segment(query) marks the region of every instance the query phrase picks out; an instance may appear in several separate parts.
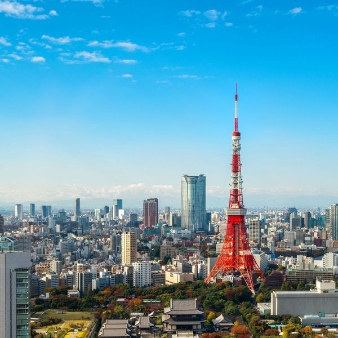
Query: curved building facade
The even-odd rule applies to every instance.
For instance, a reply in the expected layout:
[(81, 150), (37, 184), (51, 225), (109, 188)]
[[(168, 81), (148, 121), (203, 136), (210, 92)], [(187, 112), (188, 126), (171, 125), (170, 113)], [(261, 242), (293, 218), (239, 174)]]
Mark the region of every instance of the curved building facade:
[(206, 231), (206, 177), (203, 175), (195, 176), (183, 175), (181, 179), (181, 208), (182, 212), (181, 219), (181, 223), (182, 227), (190, 230), (194, 232), (199, 231)]

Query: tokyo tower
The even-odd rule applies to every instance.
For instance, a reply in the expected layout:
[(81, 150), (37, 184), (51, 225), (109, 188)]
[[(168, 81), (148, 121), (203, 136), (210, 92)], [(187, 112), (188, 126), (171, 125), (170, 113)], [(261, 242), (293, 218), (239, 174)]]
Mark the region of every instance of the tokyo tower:
[(254, 272), (265, 280), (265, 276), (256, 262), (250, 248), (246, 230), (245, 221), (246, 210), (243, 203), (240, 152), (241, 147), (240, 142), (241, 135), (238, 129), (238, 102), (237, 85), (236, 83), (235, 106), (234, 130), (232, 134), (232, 155), (231, 172), (230, 195), (227, 211), (227, 217), (226, 234), (221, 252), (214, 266), (209, 275), (204, 281), (208, 283), (215, 277), (238, 271), (244, 280), (248, 288), (254, 293), (254, 284), (252, 274)]

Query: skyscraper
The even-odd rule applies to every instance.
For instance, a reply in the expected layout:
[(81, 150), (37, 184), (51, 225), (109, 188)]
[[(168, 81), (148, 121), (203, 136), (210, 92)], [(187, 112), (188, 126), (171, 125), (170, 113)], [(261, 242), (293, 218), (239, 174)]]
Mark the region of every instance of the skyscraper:
[(74, 202), (74, 216), (81, 216), (80, 207), (80, 198), (76, 198)]
[(144, 200), (143, 203), (144, 227), (152, 227), (158, 224), (158, 199), (156, 198), (149, 198), (151, 199)]
[(30, 205), (30, 216), (35, 216), (35, 205), (36, 204), (32, 203)]
[(249, 241), (258, 245), (262, 244), (261, 243), (261, 221), (257, 218), (255, 219), (249, 219), (248, 223), (249, 223), (248, 229), (249, 231)]
[(334, 204), (329, 207), (329, 217), (330, 223), (329, 221), (331, 239), (336, 240), (338, 239), (338, 204)]
[(0, 252), (0, 286), (0, 337), (7, 338), (17, 337), (18, 338), (26, 338), (30, 337), (29, 329), (30, 317), (30, 311), (29, 290), (30, 270), (31, 266), (30, 257), (26, 252)]
[(19, 219), (20, 220), (24, 219), (23, 218), (23, 205), (21, 204), (16, 204), (15, 207), (15, 217)]
[(121, 243), (122, 249), (122, 264), (130, 265), (131, 264), (137, 261), (137, 240), (136, 233), (132, 232), (126, 232), (122, 233), (122, 239)]
[(166, 221), (169, 221), (170, 215), (170, 208), (169, 206), (165, 206), (164, 211), (164, 217)]
[(307, 211), (307, 212), (304, 213), (304, 226), (307, 230), (308, 229), (310, 228), (311, 214), (311, 213)]
[(47, 217), (51, 215), (52, 213), (52, 207), (49, 205), (42, 205), (41, 208), (42, 217)]
[(112, 219), (118, 219), (119, 217), (119, 210), (123, 209), (122, 200), (123, 199), (115, 199), (114, 198), (113, 203), (111, 210), (111, 213)]
[(181, 179), (181, 207), (182, 213), (181, 224), (183, 228), (186, 228), (192, 231), (206, 231), (206, 177), (203, 175), (196, 176), (192, 176), (184, 175)]
[(0, 213), (0, 237), (4, 232), (4, 218)]

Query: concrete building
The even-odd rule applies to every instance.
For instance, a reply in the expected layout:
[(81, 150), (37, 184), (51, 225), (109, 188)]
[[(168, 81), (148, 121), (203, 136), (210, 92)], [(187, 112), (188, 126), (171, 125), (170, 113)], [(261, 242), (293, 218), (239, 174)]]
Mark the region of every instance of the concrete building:
[(334, 266), (338, 266), (338, 254), (330, 252), (325, 254), (322, 259), (323, 264), (323, 268), (328, 269), (330, 269), (334, 267)]
[(143, 207), (144, 225), (146, 228), (150, 227), (154, 227), (158, 222), (158, 199), (156, 198), (149, 198), (151, 199), (144, 200), (143, 203)]
[(88, 271), (83, 271), (85, 272), (77, 272), (77, 291), (78, 289), (82, 298), (84, 294), (84, 293), (92, 289), (92, 273)]
[(249, 240), (251, 244), (258, 245), (258, 247), (261, 243), (261, 223), (259, 219), (257, 218), (255, 219), (249, 219), (248, 224)]
[(294, 231), (285, 231), (284, 234), (284, 241), (288, 242), (287, 243), (288, 248), (289, 247), (293, 247), (295, 246), (296, 236), (296, 232)]
[(121, 235), (117, 234), (112, 234), (110, 237), (109, 249), (115, 252), (116, 253), (121, 253)]
[(128, 265), (133, 263), (137, 261), (137, 242), (136, 233), (132, 232), (123, 232), (122, 235), (121, 245), (122, 247), (122, 264), (124, 264)]
[(316, 279), (316, 291), (273, 291), (271, 295), (271, 315), (289, 315), (296, 316), (317, 315), (320, 313), (327, 313), (334, 314), (338, 313), (338, 290), (335, 290), (335, 282), (330, 280), (326, 280)]
[(311, 219), (311, 213), (309, 212), (304, 212), (303, 216), (304, 220), (304, 226), (307, 230), (308, 229), (312, 226), (310, 226), (311, 224), (310, 225)]
[(192, 273), (182, 273), (175, 271), (166, 271), (165, 274), (165, 284), (168, 285), (176, 284), (182, 282), (186, 282), (191, 281), (191, 283), (194, 279), (194, 274)]
[(133, 269), (133, 286), (135, 287), (139, 287), (150, 286), (151, 284), (151, 266), (150, 262), (142, 261), (144, 262), (136, 262), (132, 263)]
[(196, 176), (192, 176), (184, 175), (181, 179), (181, 208), (182, 212), (181, 219), (181, 223), (182, 227), (192, 231), (192, 232), (201, 231), (207, 231), (206, 216), (206, 177), (203, 175)]
[(322, 278), (328, 280), (332, 279), (334, 275), (333, 270), (333, 269), (316, 268), (312, 269), (291, 268), (286, 270), (286, 280), (292, 282), (296, 282), (303, 281), (311, 283), (318, 278)]
[(0, 252), (0, 320), (0, 337), (5, 338), (28, 338), (30, 335), (29, 331), (30, 313), (29, 290), (30, 292), (30, 270), (31, 266), (30, 257), (26, 252)]

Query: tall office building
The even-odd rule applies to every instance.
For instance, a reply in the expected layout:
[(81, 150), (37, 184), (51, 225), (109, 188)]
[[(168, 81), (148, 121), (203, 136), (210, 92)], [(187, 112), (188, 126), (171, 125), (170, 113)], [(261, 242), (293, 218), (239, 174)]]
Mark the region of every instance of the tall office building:
[(52, 207), (49, 205), (42, 205), (41, 208), (42, 217), (49, 217), (52, 213)]
[(31, 265), (30, 256), (25, 252), (0, 252), (0, 286), (0, 337), (6, 338), (10, 338), (14, 337), (19, 338), (26, 338), (30, 337), (29, 323), (30, 321), (30, 304), (29, 297), (30, 273)]
[(113, 203), (111, 210), (111, 213), (112, 219), (118, 219), (119, 217), (119, 210), (123, 209), (122, 199), (115, 199), (114, 198)]
[(0, 236), (4, 234), (4, 218), (0, 213)]
[(30, 216), (35, 216), (35, 205), (36, 204), (32, 203), (30, 205)]
[(76, 198), (74, 202), (74, 216), (81, 216), (80, 207), (80, 198)]
[(121, 245), (122, 247), (122, 264), (130, 265), (131, 264), (137, 261), (137, 240), (136, 233), (132, 232), (123, 232), (122, 235)]
[(261, 222), (258, 218), (256, 219), (249, 219), (248, 225), (249, 235), (249, 241), (258, 245), (262, 244), (261, 243)]
[(304, 224), (304, 219), (300, 216), (296, 214), (292, 213), (290, 215), (290, 231), (296, 230), (296, 228), (302, 228)]
[(307, 230), (308, 229), (311, 227), (311, 213), (309, 212), (304, 212), (303, 216), (304, 218), (304, 226)]
[(206, 177), (203, 175), (196, 176), (192, 176), (184, 175), (181, 179), (181, 209), (182, 213), (181, 218), (181, 224), (183, 228), (186, 228), (192, 231), (207, 231), (206, 226)]
[(331, 239), (336, 240), (338, 239), (338, 204), (334, 204), (329, 207), (329, 223)]
[(15, 207), (15, 217), (19, 219), (20, 220), (24, 219), (23, 218), (23, 205), (21, 204), (16, 204)]
[(164, 218), (168, 223), (170, 216), (170, 208), (169, 206), (165, 206), (164, 211)]
[(143, 203), (144, 227), (152, 227), (158, 224), (158, 199), (156, 198), (149, 198), (151, 199), (144, 200)]

